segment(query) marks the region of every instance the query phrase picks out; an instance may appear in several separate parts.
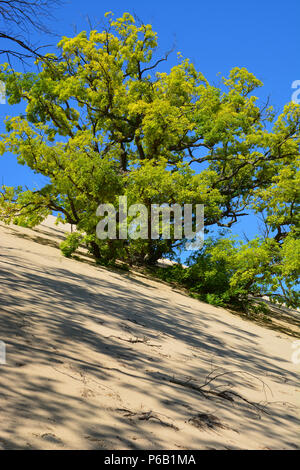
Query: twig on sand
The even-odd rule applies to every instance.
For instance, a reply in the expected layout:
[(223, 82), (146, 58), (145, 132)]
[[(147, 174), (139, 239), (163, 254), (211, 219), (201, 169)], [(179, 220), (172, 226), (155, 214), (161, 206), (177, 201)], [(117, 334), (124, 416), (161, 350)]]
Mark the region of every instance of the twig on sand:
[(259, 403), (253, 402), (247, 399), (240, 394), (232, 390), (227, 389), (220, 391), (216, 390), (221, 386), (217, 386), (213, 388), (211, 386), (212, 383), (221, 377), (228, 375), (247, 374), (261, 382), (263, 385), (263, 389), (266, 396), (266, 388), (268, 388), (272, 394), (270, 387), (263, 382), (263, 380), (247, 372), (241, 371), (228, 371), (211, 375), (218, 370), (220, 369), (218, 368), (210, 372), (206, 378), (204, 384), (200, 385), (191, 382), (192, 378), (190, 378), (187, 380), (182, 380), (174, 377), (169, 377), (162, 374), (158, 372), (154, 374), (161, 379), (181, 386), (189, 388), (198, 392), (204, 397), (208, 399), (212, 396), (214, 396), (218, 398), (222, 398), (231, 402), (234, 402), (236, 397), (246, 403), (257, 411), (262, 413), (269, 414), (266, 408), (266, 406)]
[(151, 419), (158, 421), (160, 424), (171, 428), (176, 430), (177, 431), (180, 429), (173, 424), (174, 423), (167, 422), (161, 419), (158, 415), (160, 413), (155, 413), (154, 414), (152, 410), (145, 412), (137, 412), (129, 410), (125, 408), (120, 408), (115, 411), (123, 412), (124, 416), (124, 417), (128, 418), (131, 420), (136, 419), (140, 421), (148, 421)]
[(129, 339), (113, 335), (111, 335), (107, 337), (110, 338), (114, 338), (118, 339), (122, 341), (128, 342), (134, 344), (138, 343), (142, 343), (152, 347), (156, 347), (160, 348), (161, 346), (162, 345), (158, 345), (149, 343), (150, 339), (145, 336), (143, 338), (133, 337), (129, 338)]

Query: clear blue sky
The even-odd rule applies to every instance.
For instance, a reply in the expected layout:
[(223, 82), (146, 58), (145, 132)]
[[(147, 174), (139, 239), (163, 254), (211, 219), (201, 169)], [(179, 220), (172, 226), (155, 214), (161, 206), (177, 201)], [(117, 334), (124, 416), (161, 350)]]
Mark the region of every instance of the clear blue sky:
[[(150, 23), (158, 33), (160, 49), (163, 53), (175, 46), (175, 53), (163, 67), (166, 71), (176, 62), (176, 51), (180, 51), (185, 57), (189, 57), (210, 82), (219, 83), (221, 76), (226, 75), (235, 66), (245, 67), (264, 82), (264, 88), (258, 92), (263, 101), (269, 96), (276, 110), (280, 111), (285, 104), (290, 101), (292, 92), (291, 85), (294, 80), (300, 80), (300, 0), (254, 0), (247, 2), (236, 0), (217, 0), (213, 1), (201, 0), (172, 1), (168, 0), (154, 0), (150, 2), (113, 0), (107, 1), (83, 0), (67, 1), (53, 13), (57, 19), (51, 25), (58, 35), (74, 36), (74, 27), (78, 32), (89, 28), (86, 18), (88, 16), (92, 24), (101, 29), (101, 22), (105, 12), (112, 11), (120, 17), (124, 11), (136, 14), (143, 22)], [(0, 158), (0, 181), (8, 185), (25, 184), (32, 186), (42, 181), (38, 175), (34, 175), (23, 167), (18, 166), (13, 156), (7, 155)], [(246, 231), (251, 238), (258, 228), (251, 217), (240, 222), (234, 231), (239, 232)], [(0, 105), (0, 130), (3, 130), (3, 116), (16, 113), (9, 105)], [(44, 37), (39, 37), (40, 43), (44, 43)], [(50, 42), (57, 42), (55, 38), (51, 38)]]

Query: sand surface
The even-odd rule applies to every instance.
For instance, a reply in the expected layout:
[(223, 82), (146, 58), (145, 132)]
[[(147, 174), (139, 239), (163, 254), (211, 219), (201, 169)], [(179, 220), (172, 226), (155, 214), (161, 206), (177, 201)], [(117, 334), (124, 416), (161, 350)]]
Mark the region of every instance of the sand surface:
[(0, 449), (286, 449), (300, 448), (300, 412), (299, 379), (300, 365), (291, 361), (294, 338), (247, 321), (226, 311), (189, 298), (166, 285), (149, 279), (141, 274), (123, 273), (94, 266), (90, 263), (62, 257), (57, 247), (63, 236), (64, 228), (54, 226), (52, 217), (35, 230), (0, 224), (0, 339), (6, 343), (6, 365), (0, 365)]

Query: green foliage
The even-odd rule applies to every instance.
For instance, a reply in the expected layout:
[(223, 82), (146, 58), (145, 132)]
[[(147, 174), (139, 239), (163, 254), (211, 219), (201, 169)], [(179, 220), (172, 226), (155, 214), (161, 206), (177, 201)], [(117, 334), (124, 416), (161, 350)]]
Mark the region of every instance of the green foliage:
[(71, 257), (71, 256), (77, 249), (80, 245), (82, 241), (82, 235), (76, 232), (75, 233), (71, 233), (67, 235), (66, 239), (60, 244), (60, 248), (62, 253), (65, 257)]
[[(256, 239), (247, 243), (237, 242), (233, 239), (224, 238), (214, 241), (209, 239), (204, 248), (189, 260), (189, 266), (185, 268), (180, 264), (154, 270), (157, 276), (166, 281), (178, 284), (187, 288), (192, 296), (201, 300), (217, 306), (230, 307), (234, 306), (242, 310), (255, 312), (258, 308), (260, 312), (265, 308), (261, 305), (255, 307), (250, 297), (258, 297), (267, 296), (272, 300), (279, 303), (284, 303), (288, 306), (296, 308), (299, 304), (299, 294), (297, 290), (300, 269), (299, 262), (300, 258), (295, 250), (294, 240), (288, 236), (281, 247), (272, 239)], [(291, 248), (295, 256), (290, 263), (285, 259)], [(278, 293), (281, 287), (282, 292)]]
[[(129, 12), (116, 19), (109, 12), (105, 31), (80, 32), (74, 38), (63, 37), (58, 45), (58, 53), (49, 55), (50, 61), (38, 60), (40, 73), (17, 73), (6, 64), (0, 67), (0, 80), (5, 82), (9, 104), (26, 103), (26, 113), (6, 120), (7, 132), (1, 137), (0, 154), (8, 151), (16, 155), (19, 163), (46, 177), (48, 183), (41, 189), (1, 187), (0, 220), (34, 227), (55, 210), (62, 222), (74, 224), (80, 236), (71, 235), (62, 245), (63, 252), (69, 257), (76, 249), (80, 237), (98, 263), (111, 264), (117, 259), (133, 264), (154, 264), (161, 256), (173, 256), (175, 247), (181, 249), (185, 240), (176, 240), (173, 232), (170, 240), (103, 240), (96, 238), (97, 215), (96, 210), (100, 203), (118, 204), (118, 196), (127, 195), (129, 204), (144, 203), (149, 209), (151, 204), (200, 203), (205, 204), (205, 224), (207, 231), (211, 227), (230, 227), (251, 210), (265, 218), (265, 235), (245, 244), (236, 244), (228, 238), (209, 245), (195, 256), (189, 270), (171, 269), (169, 275), (190, 288), (191, 293), (217, 305), (243, 304), (250, 294), (267, 295), (295, 306), (299, 300), (295, 287), (300, 272), (295, 253), (299, 253), (298, 224), (299, 182), (300, 106), (293, 103), (287, 104), (277, 118), (272, 107), (260, 107), (253, 93), (263, 83), (246, 69), (235, 67), (219, 88), (209, 83), (190, 61), (178, 55), (178, 63), (168, 72), (158, 72), (156, 67), (167, 58), (157, 59), (158, 42), (157, 35), (149, 24), (137, 24)], [(169, 276), (167, 270), (162, 276)]]

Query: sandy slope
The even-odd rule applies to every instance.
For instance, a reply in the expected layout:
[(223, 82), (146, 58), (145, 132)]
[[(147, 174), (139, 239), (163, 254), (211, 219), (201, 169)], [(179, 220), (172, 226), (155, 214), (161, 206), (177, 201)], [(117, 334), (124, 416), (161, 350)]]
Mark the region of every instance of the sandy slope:
[[(62, 257), (56, 246), (63, 234), (49, 220), (36, 231), (17, 227), (0, 227), (0, 339), (7, 343), (7, 365), (0, 365), (0, 448), (7, 449), (136, 449), (241, 449), (292, 449), (300, 447), (300, 430), (299, 367), (291, 362), (293, 338), (246, 321), (223, 310), (202, 303), (176, 292), (170, 287), (138, 275), (118, 273)], [(230, 372), (211, 382), (203, 389), (197, 389), (217, 367), (217, 372)], [(231, 394), (217, 394), (225, 390), (233, 390), (244, 398)]]

